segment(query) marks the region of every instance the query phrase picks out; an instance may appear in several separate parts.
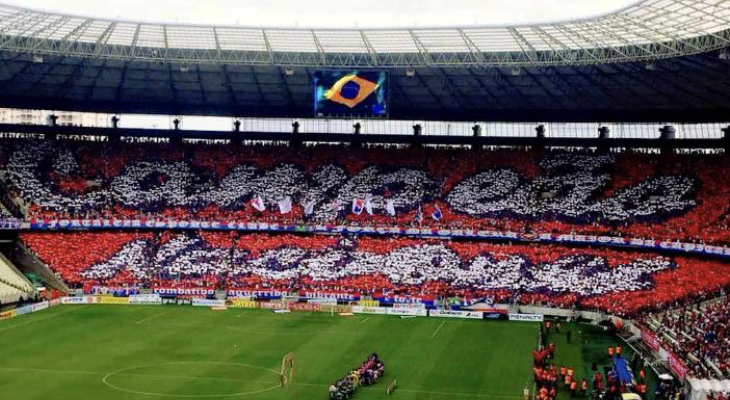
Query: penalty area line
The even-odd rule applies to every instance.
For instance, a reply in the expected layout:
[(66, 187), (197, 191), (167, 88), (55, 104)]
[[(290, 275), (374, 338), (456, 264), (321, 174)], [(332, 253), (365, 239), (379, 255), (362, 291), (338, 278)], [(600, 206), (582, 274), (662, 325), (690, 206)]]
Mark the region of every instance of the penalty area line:
[(436, 337), (436, 336), (440, 331), (443, 327), (445, 325), (446, 321), (442, 321), (442, 322), (438, 327), (433, 333), (431, 336), (432, 339)]

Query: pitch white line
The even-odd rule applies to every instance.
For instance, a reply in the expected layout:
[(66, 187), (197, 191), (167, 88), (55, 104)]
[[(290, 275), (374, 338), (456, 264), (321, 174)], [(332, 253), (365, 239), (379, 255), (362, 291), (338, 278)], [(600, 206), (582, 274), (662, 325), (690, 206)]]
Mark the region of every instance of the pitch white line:
[(433, 333), (431, 336), (431, 338), (435, 338), (435, 337), (443, 327), (445, 325), (446, 321), (442, 321), (442, 322), (438, 327)]
[(17, 324), (6, 327), (0, 328), (0, 332), (10, 330), (19, 327), (28, 325), (37, 322), (45, 320), (64, 314), (68, 313), (73, 312), (81, 308), (85, 308), (87, 306), (79, 306), (79, 307), (64, 311), (58, 312), (57, 313), (40, 318), (35, 319), (21, 323), (17, 323)]
[(364, 318), (361, 322), (360, 320), (360, 323), (363, 323), (369, 320), (370, 317), (368, 317)]
[(147, 322), (153, 319), (169, 314), (178, 310), (172, 309), (174, 310), (170, 310), (160, 313), (144, 318), (136, 322), (136, 324), (142, 324), (143, 322)]
[(249, 313), (242, 313), (238, 315), (235, 317), (239, 318), (244, 316), (248, 314)]

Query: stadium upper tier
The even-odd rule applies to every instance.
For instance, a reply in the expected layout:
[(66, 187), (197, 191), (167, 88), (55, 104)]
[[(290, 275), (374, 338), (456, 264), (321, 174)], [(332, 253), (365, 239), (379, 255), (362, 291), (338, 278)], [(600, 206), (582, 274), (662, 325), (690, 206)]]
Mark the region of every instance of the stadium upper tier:
[(500, 150), (476, 152), (469, 150), (423, 149), (357, 149), (340, 146), (318, 146), (298, 149), (279, 146), (198, 146), (105, 144), (19, 140), (2, 142), (0, 149), (0, 168), (7, 176), (7, 186), (28, 204), (30, 218), (172, 218), (182, 221), (235, 221), (292, 224), (350, 224), (388, 228), (419, 226), (436, 228), (595, 235), (606, 235), (730, 244), (730, 180), (730, 165), (725, 155), (598, 154), (586, 152)]
[(644, 0), (611, 14), (582, 20), (542, 25), (395, 29), (312, 29), (225, 27), (143, 23), (81, 17), (37, 11), (0, 4), (0, 49), (15, 52), (110, 59), (187, 62), (194, 63), (335, 67), (488, 66), (568, 65), (660, 59), (702, 53), (730, 46), (730, 0)]

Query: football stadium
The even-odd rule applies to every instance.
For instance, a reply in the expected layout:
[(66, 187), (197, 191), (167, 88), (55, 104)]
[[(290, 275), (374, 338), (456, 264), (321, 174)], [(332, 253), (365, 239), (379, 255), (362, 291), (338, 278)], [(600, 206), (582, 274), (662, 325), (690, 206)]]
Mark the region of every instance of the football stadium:
[(730, 0), (557, 0), (371, 1), (365, 5), (323, 0), (171, 1), (0, 0), (0, 400), (152, 400), (157, 399), (328, 400), (510, 400), (729, 400), (730, 391)]

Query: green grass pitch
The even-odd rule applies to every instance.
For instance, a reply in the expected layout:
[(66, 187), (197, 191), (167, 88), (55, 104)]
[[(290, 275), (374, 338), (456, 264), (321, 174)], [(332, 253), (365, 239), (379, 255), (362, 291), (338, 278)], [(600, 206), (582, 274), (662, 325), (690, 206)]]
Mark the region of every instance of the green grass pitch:
[[(149, 307), (139, 306), (60, 306), (37, 314), (23, 316), (0, 323), (0, 398), (4, 400), (228, 399), (305, 400), (328, 399), (328, 385), (356, 366), (375, 350), (386, 365), (386, 376), (375, 385), (358, 389), (354, 399), (389, 399), (418, 400), (441, 399), (521, 399), (525, 383), (532, 385), (531, 351), (537, 343), (537, 323), (426, 318), (401, 319), (391, 316), (365, 316), (345, 317), (305, 313), (278, 315), (264, 310), (233, 310), (214, 312), (208, 309), (179, 306)], [(282, 357), (291, 351), (295, 356), (294, 378), (286, 387), (281, 388), (279, 374)], [(557, 350), (562, 362), (583, 363), (579, 343), (572, 348), (566, 344)], [(398, 388), (391, 397), (385, 393), (391, 380), (397, 380)]]

